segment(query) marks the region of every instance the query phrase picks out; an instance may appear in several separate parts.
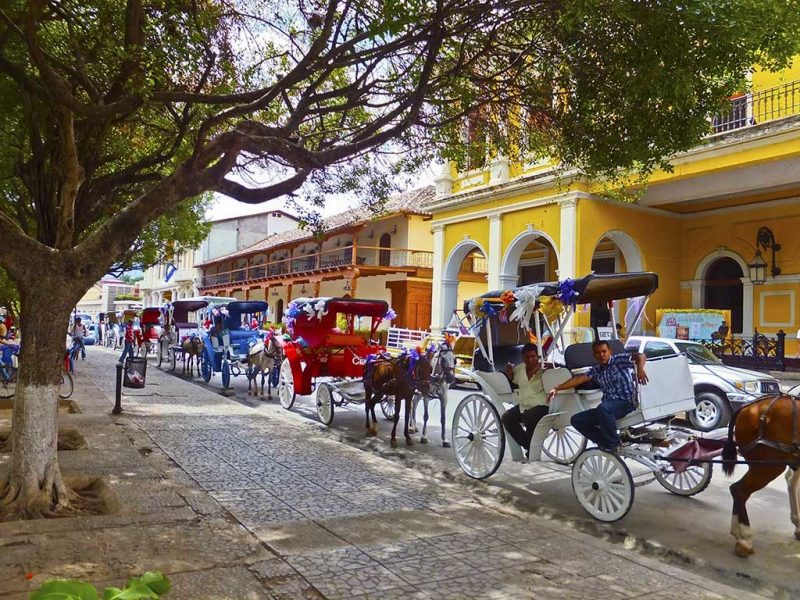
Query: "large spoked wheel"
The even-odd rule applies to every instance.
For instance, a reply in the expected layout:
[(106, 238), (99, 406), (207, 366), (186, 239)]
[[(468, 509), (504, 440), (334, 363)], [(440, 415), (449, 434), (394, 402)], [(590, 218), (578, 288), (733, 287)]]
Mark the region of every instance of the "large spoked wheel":
[(334, 404), (333, 389), (331, 385), (326, 383), (323, 383), (318, 386), (316, 396), (317, 410), (317, 414), (320, 420), (324, 425), (328, 426), (332, 423), (334, 414)]
[(226, 389), (230, 387), (231, 373), (231, 366), (228, 360), (223, 360), (221, 367), (221, 376), (223, 389)]
[(381, 411), (386, 419), (393, 422), (395, 415), (395, 401), (394, 396), (389, 396), (383, 398), (380, 403)]
[(291, 409), (295, 401), (296, 395), (294, 388), (294, 380), (290, 362), (286, 357), (281, 364), (280, 368), (278, 385), (277, 386), (278, 396), (282, 407), (286, 409)]
[(695, 495), (705, 490), (711, 482), (714, 465), (707, 463), (696, 465), (691, 465), (682, 472), (677, 473), (671, 465), (659, 471), (654, 472), (656, 480), (666, 489), (672, 493), (681, 496), (687, 497)]
[(573, 463), (582, 452), (586, 449), (587, 443), (587, 439), (571, 426), (551, 430), (545, 439), (543, 445), (543, 450), (546, 455), (555, 462), (566, 465)]
[(201, 363), (201, 373), (203, 378), (206, 383), (210, 382), (211, 378), (213, 374), (212, 364), (204, 352), (200, 357)]
[(0, 366), (0, 398), (6, 399), (14, 397), (16, 391), (17, 369), (10, 366)]
[(634, 486), (631, 473), (624, 461), (617, 455), (594, 448), (582, 453), (574, 463), (572, 469), (572, 487), (577, 499), (583, 508), (595, 519), (606, 522), (616, 521), (624, 517), (631, 508), (634, 498)]
[(74, 383), (71, 375), (67, 370), (62, 370), (61, 375), (60, 385), (59, 392), (59, 396), (61, 399), (65, 399), (69, 398), (72, 394), (74, 389)]
[(505, 450), (505, 433), (497, 410), (487, 397), (481, 394), (470, 394), (461, 400), (455, 411), (451, 435), (457, 461), (462, 469), (468, 476), (478, 479), (483, 479), (492, 475), (499, 467), (502, 462)]

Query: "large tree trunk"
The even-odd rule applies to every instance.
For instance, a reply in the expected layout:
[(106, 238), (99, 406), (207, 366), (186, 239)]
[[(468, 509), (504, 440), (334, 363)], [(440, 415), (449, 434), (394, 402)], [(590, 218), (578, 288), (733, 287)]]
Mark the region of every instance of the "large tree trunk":
[(0, 486), (0, 519), (31, 518), (51, 516), (71, 509), (71, 500), (76, 496), (64, 485), (57, 458), (58, 418), (58, 402), (67, 326), (71, 309), (81, 294), (65, 288), (65, 277), (54, 268), (50, 273), (41, 273), (34, 282), (28, 281), (21, 295), (22, 310), (20, 327), (22, 338), (18, 379), (12, 419), (12, 456), (9, 476)]

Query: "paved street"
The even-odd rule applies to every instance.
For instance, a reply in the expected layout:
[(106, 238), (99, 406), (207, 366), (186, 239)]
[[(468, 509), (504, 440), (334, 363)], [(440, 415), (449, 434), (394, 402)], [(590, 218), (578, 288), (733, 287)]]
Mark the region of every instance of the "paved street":
[[(745, 562), (732, 554), (733, 538), (728, 534), (731, 502), (728, 486), (744, 473), (744, 467), (738, 467), (733, 478), (728, 480), (716, 466), (710, 488), (694, 498), (681, 498), (669, 493), (656, 483), (637, 488), (633, 510), (621, 521), (614, 524), (600, 524), (589, 517), (578, 504), (572, 491), (569, 468), (550, 462), (526, 465), (513, 464), (507, 456), (503, 466), (488, 482), (490, 490), (511, 498), (525, 510), (559, 518), (584, 531), (610, 539), (691, 568), (700, 574), (710, 574), (731, 582), (740, 581), (767, 591), (790, 590), (792, 594), (800, 594), (800, 580), (796, 577), (800, 564), (800, 544), (794, 539), (789, 518), (788, 498), (783, 478), (778, 479), (751, 499), (749, 506), (755, 533), (756, 554)], [(456, 463), (451, 449), (440, 448), (439, 404), (432, 404), (428, 435), (430, 444), (392, 450), (388, 447), (390, 424), (381, 420), (380, 441), (366, 439), (363, 434), (364, 418), (362, 405), (352, 405), (336, 410), (332, 427), (321, 431), (350, 444), (370, 449), (382, 455), (392, 457), (403, 456), (403, 463), (427, 473), (447, 472), (462, 481), (467, 480)], [(283, 411), (274, 396), (271, 402), (248, 397), (246, 378), (232, 379), (231, 397), (260, 414), (275, 415)], [(290, 414), (299, 420), (318, 422), (313, 398), (299, 396)], [(452, 415), (460, 399), (472, 390), (451, 390), (447, 410), (448, 437)], [(217, 375), (208, 387), (219, 391), (220, 383)], [(421, 428), (422, 406), (418, 414)]]
[[(557, 520), (547, 519), (498, 501), (491, 495), (442, 477), (435, 478), (335, 440), (317, 425), (267, 405), (254, 410), (150, 366), (147, 388), (125, 394), (123, 417), (106, 417), (113, 395), (114, 353), (91, 348), (89, 360), (79, 363), (75, 399), (94, 414), (68, 415), (61, 422), (92, 424), (89, 434), (90, 450), (61, 453), (63, 468), (106, 473), (120, 498), (123, 514), (56, 521), (0, 524), (0, 589), (21, 600), (28, 584), (21, 574), (32, 570), (35, 582), (57, 573), (113, 583), (147, 568), (164, 569), (176, 583), (174, 598), (226, 598), (524, 598), (673, 598), (756, 597), (706, 578), (585, 534)], [(112, 461), (92, 468), (92, 461)]]

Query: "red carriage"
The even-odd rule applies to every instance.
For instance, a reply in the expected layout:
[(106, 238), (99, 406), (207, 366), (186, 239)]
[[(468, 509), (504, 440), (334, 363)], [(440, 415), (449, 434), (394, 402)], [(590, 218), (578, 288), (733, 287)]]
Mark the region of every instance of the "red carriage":
[(316, 386), (317, 412), (321, 421), (327, 425), (333, 421), (334, 406), (342, 406), (348, 403), (363, 402), (364, 394), (362, 379), (367, 356), (386, 351), (375, 339), (377, 330), (383, 319), (393, 316), (386, 301), (376, 300), (333, 298), (306, 298), (292, 301), (287, 308), (285, 321), (294, 340), (285, 344), (278, 385), (278, 393), (282, 406), (287, 409), (291, 408), (297, 394), (308, 395), (314, 391), (316, 378), (329, 377), (333, 379)]

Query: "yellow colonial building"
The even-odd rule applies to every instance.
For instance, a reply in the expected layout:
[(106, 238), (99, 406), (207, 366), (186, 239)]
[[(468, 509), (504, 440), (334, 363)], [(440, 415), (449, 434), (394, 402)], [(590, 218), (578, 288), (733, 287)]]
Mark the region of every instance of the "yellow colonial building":
[[(656, 308), (729, 308), (734, 335), (773, 334), (782, 328), (794, 341), (800, 320), (800, 59), (791, 68), (779, 73), (754, 72), (751, 92), (732, 99), (731, 113), (713, 118), (713, 132), (698, 147), (673, 158), (674, 171), (654, 173), (638, 202), (629, 204), (604, 198), (596, 187), (545, 162), (522, 164), (497, 156), (482, 168), (463, 173), (447, 166), (436, 180), (436, 197), (426, 206), (431, 213), (434, 250), (432, 329), (444, 327), (464, 299), (491, 290), (584, 274), (649, 270), (660, 275), (660, 286), (649, 306), (643, 327), (652, 333)], [(465, 262), (485, 259), (488, 273), (485, 283), (464, 280)], [(607, 320), (606, 307), (592, 307), (576, 316), (575, 327), (588, 326)], [(767, 266), (764, 284), (750, 279), (749, 265), (755, 262), (757, 247)], [(625, 306), (614, 307), (623, 322)], [(794, 342), (789, 342), (786, 353), (794, 353)]]

